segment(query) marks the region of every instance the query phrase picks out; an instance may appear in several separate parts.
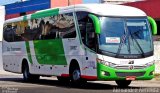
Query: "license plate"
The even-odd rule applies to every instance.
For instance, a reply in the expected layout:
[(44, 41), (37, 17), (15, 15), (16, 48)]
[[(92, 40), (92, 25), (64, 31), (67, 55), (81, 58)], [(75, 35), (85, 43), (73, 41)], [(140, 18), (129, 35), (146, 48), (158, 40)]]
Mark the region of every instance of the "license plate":
[(126, 76), (126, 80), (135, 80), (136, 78), (136, 76)]

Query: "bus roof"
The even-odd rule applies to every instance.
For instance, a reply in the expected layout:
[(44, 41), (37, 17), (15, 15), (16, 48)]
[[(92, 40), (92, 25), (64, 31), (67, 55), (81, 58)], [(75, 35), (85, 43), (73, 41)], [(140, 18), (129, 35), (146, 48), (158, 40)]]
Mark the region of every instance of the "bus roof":
[(146, 16), (146, 14), (141, 10), (140, 9), (128, 6), (120, 5), (104, 4), (77, 4), (79, 5), (74, 5), (63, 7), (59, 7), (50, 9), (42, 10), (35, 12), (35, 13), (20, 17), (7, 20), (6, 23), (14, 22), (22, 20), (25, 20), (38, 18), (50, 16), (60, 14), (67, 13), (75, 11), (84, 11), (100, 15), (104, 16), (108, 16), (119, 17), (117, 16), (124, 17), (137, 17)]
[(62, 13), (66, 11), (72, 10), (73, 11), (72, 9), (74, 9), (74, 11), (85, 11), (100, 15), (107, 16), (130, 16), (128, 17), (133, 16), (146, 16), (146, 14), (141, 10), (137, 8), (128, 6), (121, 5), (105, 4), (78, 4), (80, 5), (75, 5), (74, 7), (74, 5), (66, 7), (62, 7), (60, 10), (61, 13), (62, 11)]

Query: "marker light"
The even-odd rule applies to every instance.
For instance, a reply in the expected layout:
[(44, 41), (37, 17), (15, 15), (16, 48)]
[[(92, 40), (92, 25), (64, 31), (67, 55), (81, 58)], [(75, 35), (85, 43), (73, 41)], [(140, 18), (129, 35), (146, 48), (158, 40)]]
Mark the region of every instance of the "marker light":
[(155, 61), (154, 61), (144, 64), (148, 67), (151, 66), (155, 64)]

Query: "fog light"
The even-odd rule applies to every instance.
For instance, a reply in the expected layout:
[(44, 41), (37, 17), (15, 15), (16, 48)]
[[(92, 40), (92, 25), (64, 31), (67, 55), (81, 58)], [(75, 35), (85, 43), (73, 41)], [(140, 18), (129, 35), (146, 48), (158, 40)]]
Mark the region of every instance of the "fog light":
[(102, 71), (101, 74), (105, 76), (110, 76), (110, 73), (105, 71)]
[(105, 75), (105, 72), (103, 71), (100, 73), (103, 75)]
[(151, 71), (149, 75), (153, 75), (153, 71)]

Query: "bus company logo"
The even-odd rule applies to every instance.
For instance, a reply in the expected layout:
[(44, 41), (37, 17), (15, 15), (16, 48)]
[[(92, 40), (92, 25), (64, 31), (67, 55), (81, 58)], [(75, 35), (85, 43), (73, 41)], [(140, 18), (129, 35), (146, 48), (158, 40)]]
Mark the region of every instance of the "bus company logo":
[(133, 64), (132, 66), (131, 64), (129, 67), (129, 70), (133, 70), (134, 68)]

